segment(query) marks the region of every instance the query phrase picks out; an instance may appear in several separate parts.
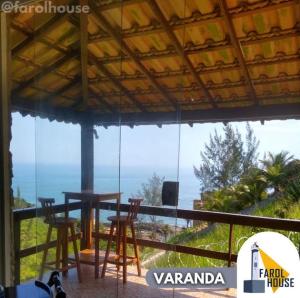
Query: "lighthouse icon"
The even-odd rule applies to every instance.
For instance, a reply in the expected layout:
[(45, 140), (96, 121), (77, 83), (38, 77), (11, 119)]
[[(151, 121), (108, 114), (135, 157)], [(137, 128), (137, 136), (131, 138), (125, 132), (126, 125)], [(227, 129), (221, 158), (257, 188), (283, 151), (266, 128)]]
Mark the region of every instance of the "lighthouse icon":
[(251, 280), (245, 280), (244, 283), (244, 292), (247, 293), (265, 293), (265, 281), (259, 279), (259, 247), (257, 243), (255, 242), (251, 247)]
[(259, 248), (256, 242), (252, 245), (251, 250), (252, 254), (251, 263), (251, 279), (254, 280), (259, 280), (259, 266), (258, 268), (259, 260), (258, 256), (259, 250)]

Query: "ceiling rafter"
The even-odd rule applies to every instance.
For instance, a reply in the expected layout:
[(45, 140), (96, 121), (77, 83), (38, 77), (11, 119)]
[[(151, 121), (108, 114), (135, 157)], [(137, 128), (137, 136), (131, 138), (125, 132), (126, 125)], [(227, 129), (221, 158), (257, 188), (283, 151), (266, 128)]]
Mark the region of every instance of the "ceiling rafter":
[[(88, 105), (89, 90), (88, 83), (88, 15), (85, 13), (81, 12), (80, 15), (80, 55), (81, 75), (82, 97), (82, 105), (85, 109)], [(87, 5), (89, 1), (85, 0), (80, 0), (80, 6), (82, 7)]]
[(51, 104), (54, 98), (63, 94), (70, 89), (80, 82), (80, 77), (78, 74), (76, 77), (65, 85), (60, 88), (52, 94), (50, 94), (52, 95), (44, 100), (44, 101)]
[[(171, 29), (172, 30), (179, 29), (184, 27), (201, 25), (205, 24), (209, 22), (215, 22), (223, 19), (220, 14), (220, 12), (218, 5), (212, 12), (206, 14), (202, 14), (199, 10), (195, 10), (190, 16), (182, 18), (175, 16), (167, 21)], [(233, 8), (229, 9), (229, 12), (232, 16), (234, 18), (253, 13), (254, 8), (255, 9), (255, 13), (260, 12), (291, 6), (295, 0), (282, 0), (280, 1), (272, 2), (264, 1), (260, 3), (250, 3), (244, 2), (243, 5)], [(130, 28), (122, 30), (122, 34), (123, 38), (128, 38), (141, 35), (144, 36), (147, 34), (159, 33), (163, 33), (165, 31), (160, 24), (154, 20), (149, 23), (151, 24), (144, 26), (139, 26), (135, 24)], [(96, 34), (90, 36), (90, 43), (101, 41), (111, 40), (112, 38), (107, 32), (103, 31), (103, 32)]]
[(95, 92), (95, 91), (90, 88), (89, 89), (93, 97), (95, 97), (98, 102), (99, 103), (103, 106), (108, 110), (113, 113), (117, 113), (118, 111), (113, 105), (109, 104), (107, 100), (102, 96), (101, 96)]
[[(22, 63), (27, 67), (29, 65), (34, 68), (37, 68), (39, 72), (42, 72), (45, 68), (42, 64), (38, 63), (35, 62), (30, 59), (28, 59), (22, 56), (16, 56), (14, 59)], [(74, 79), (74, 75), (69, 75), (68, 73), (58, 70), (53, 70), (53, 74), (54, 73), (60, 77), (67, 80), (71, 80)]]
[(20, 43), (15, 47), (12, 50), (12, 56), (16, 56), (17, 55), (24, 49), (33, 42), (42, 38), (43, 40), (43, 35), (44, 35), (48, 32), (53, 29), (53, 27), (58, 25), (60, 22), (65, 20), (67, 15), (66, 13), (64, 14), (59, 14), (61, 13), (57, 14), (35, 31), (30, 34), (28, 33), (26, 38)]
[[(74, 79), (67, 84), (63, 86), (53, 93), (50, 96), (43, 100), (45, 103), (50, 104), (52, 104), (51, 103), (55, 97), (60, 96), (67, 91), (81, 82), (81, 75), (77, 75)], [(116, 109), (105, 100), (97, 94), (91, 90), (91, 92), (98, 102), (111, 112), (116, 112)], [(78, 101), (81, 102), (81, 98), (80, 97)], [(69, 98), (68, 98), (68, 99), (72, 100)]]
[(200, 86), (205, 95), (210, 101), (213, 107), (216, 108), (217, 106), (214, 101), (214, 99), (207, 89), (206, 89), (205, 85), (198, 74), (196, 72), (191, 62), (184, 52), (184, 51), (177, 38), (174, 33), (169, 26), (168, 22), (161, 11), (155, 0), (148, 0), (148, 3), (151, 7), (153, 11), (158, 18), (162, 26), (166, 32), (174, 46), (178, 54), (181, 58), (189, 70), (195, 81), (198, 86)]
[[(108, 70), (99, 62), (98, 62), (96, 57), (95, 57), (91, 54), (88, 53), (88, 50), (86, 46), (87, 52), (87, 61), (89, 61), (97, 67), (101, 72), (106, 73), (107, 76), (110, 81), (118, 88), (122, 88), (122, 89), (124, 93), (135, 106), (143, 112), (147, 112), (144, 106), (132, 96), (131, 96), (127, 90), (119, 81), (114, 79), (110, 79), (112, 76)], [(111, 112), (115, 112), (118, 110), (108, 103), (105, 99), (101, 97), (97, 94), (89, 87), (89, 89), (96, 97), (99, 102), (106, 106), (106, 108), (110, 110)], [(80, 24), (81, 23), (74, 19), (73, 18), (72, 23), (72, 24), (80, 29)], [(88, 42), (87, 38), (85, 41), (87, 47)], [(81, 104), (80, 103), (75, 105), (77, 106)], [(87, 35), (88, 34), (88, 30), (86, 30)]]
[[(253, 60), (246, 61), (246, 65), (249, 67), (253, 67), (261, 65), (269, 65), (281, 63), (290, 63), (299, 61), (300, 55), (300, 48), (299, 53), (291, 54), (279, 53), (273, 57), (265, 58), (261, 56), (258, 56)], [(239, 64), (237, 59), (231, 63), (219, 63), (211, 66), (207, 66), (202, 63), (198, 64), (195, 68), (196, 72), (207, 73), (211, 73), (218, 72), (222, 70), (235, 70), (240, 68)], [(157, 78), (161, 78), (174, 76), (174, 77), (178, 76), (189, 75), (190, 73), (188, 69), (184, 68), (185, 69), (179, 68), (181, 69), (175, 70), (166, 69), (158, 72), (154, 71), (151, 73)], [(115, 75), (114, 77), (119, 80), (131, 80), (144, 79), (146, 78), (141, 72), (137, 72), (133, 74), (129, 74)], [(105, 77), (96, 77), (98, 78), (90, 79), (90, 82), (94, 83), (99, 82), (104, 82), (109, 79)]]
[(145, 1), (143, 0), (111, 0), (109, 1), (105, 0), (103, 5), (103, 1), (99, 0), (101, 1), (97, 1), (98, 3), (97, 7), (101, 9), (101, 11), (105, 11), (108, 10), (122, 6), (127, 5), (137, 4)]
[[(41, 98), (39, 102), (39, 104), (46, 105), (51, 105), (52, 107), (53, 100), (57, 97), (64, 97), (66, 100), (74, 102), (73, 105), (76, 106), (82, 101), (81, 97), (74, 99), (70, 97), (65, 96), (61, 95), (73, 87), (77, 84), (81, 82), (81, 76), (79, 75), (67, 84), (61, 87), (57, 90), (54, 92), (50, 92), (52, 91), (42, 89), (43, 92), (47, 93), (49, 95), (45, 98)], [(92, 90), (91, 91), (91, 92), (94, 98), (95, 97), (99, 104), (103, 106), (109, 111), (116, 114), (117, 110), (115, 108), (100, 96)], [(17, 104), (18, 102), (18, 98), (20, 97), (17, 97), (13, 99), (13, 104)], [(42, 88), (37, 87), (33, 86), (34, 89), (39, 90)]]
[[(61, 53), (67, 53), (67, 49), (65, 47), (55, 44), (54, 44), (47, 39), (43, 37), (42, 37), (38, 40), (34, 38), (30, 41), (33, 42), (38, 41), (44, 44), (50, 48), (55, 50)], [(11, 26), (12, 28), (21, 32), (27, 36), (27, 38), (32, 38), (34, 35), (34, 33), (20, 28), (19, 25), (12, 23)], [(17, 54), (18, 56), (20, 52), (18, 50), (18, 53), (14, 52), (14, 49), (12, 49), (12, 55), (13, 59)], [(24, 47), (23, 48), (24, 50)]]
[(73, 50), (69, 55), (63, 56), (55, 62), (52, 64), (42, 69), (39, 73), (34, 75), (33, 77), (26, 81), (20, 84), (13, 92), (13, 94), (19, 93), (20, 92), (26, 88), (30, 87), (30, 85), (34, 84), (36, 81), (40, 79), (44, 76), (51, 72), (60, 67), (68, 61), (76, 57), (78, 57), (78, 50)]
[(255, 104), (258, 104), (258, 98), (257, 100), (255, 89), (252, 83), (250, 75), (244, 58), (243, 51), (239, 42), (236, 36), (235, 29), (232, 20), (231, 16), (229, 14), (227, 5), (226, 0), (219, 0), (219, 4), (223, 15), (224, 17), (225, 23), (230, 36), (231, 41), (235, 50), (239, 63), (242, 72), (247, 85), (248, 86), (249, 94), (251, 98)]
[(151, 83), (161, 94), (171, 105), (175, 110), (178, 108), (176, 103), (167, 93), (153, 77), (146, 68), (135, 55), (133, 52), (123, 40), (120, 34), (117, 32), (115, 30), (103, 16), (99, 14), (97, 10), (97, 6), (92, 2), (94, 1), (89, 1), (89, 4), (98, 22), (107, 30), (109, 34), (111, 34), (122, 50), (123, 51), (133, 60), (141, 72), (144, 73), (147, 78)]
[(137, 100), (136, 100), (134, 96), (130, 94), (128, 90), (119, 82), (121, 81), (116, 80), (112, 75), (102, 64), (98, 62), (95, 56), (93, 56), (90, 52), (89, 57), (89, 61), (94, 65), (106, 76), (107, 76), (114, 86), (122, 92), (137, 108), (143, 112), (146, 112), (146, 110), (144, 106)]
[[(254, 32), (249, 33), (249, 36), (237, 39), (242, 46), (255, 45), (262, 43), (291, 38), (295, 38), (299, 36), (300, 27), (300, 23), (296, 24), (295, 28), (283, 30), (277, 32), (273, 32), (262, 34), (258, 34)], [(226, 39), (218, 42), (208, 40), (202, 44), (189, 44), (184, 50), (185, 54), (190, 55), (197, 54), (201, 52), (207, 53), (213, 51), (218, 51), (223, 50), (230, 49), (234, 46), (229, 42), (230, 41)], [(153, 49), (147, 52), (135, 52), (135, 55), (138, 59), (143, 61), (157, 59), (165, 57), (172, 57), (177, 56), (176, 50), (171, 46), (163, 50), (159, 50)], [(111, 56), (106, 56), (102, 58), (98, 60), (105, 64), (113, 63), (123, 61), (129, 61), (132, 59), (127, 55), (121, 54), (123, 55)]]
[[(263, 1), (256, 3), (251, 3), (243, 2), (243, 5), (238, 6), (231, 9), (230, 8), (230, 12), (233, 12), (237, 14), (242, 15), (250, 13), (254, 10), (257, 11), (263, 11), (267, 10), (271, 8), (278, 8), (284, 7), (290, 5), (294, 0), (278, 0), (276, 1)], [(99, 2), (99, 3), (98, 7), (101, 8), (101, 11), (109, 10), (111, 9), (120, 7), (126, 5), (130, 5), (142, 2), (144, 2), (144, 0), (111, 0), (109, 1), (105, 0), (103, 5), (102, 3), (101, 5), (101, 0), (97, 2)]]
[[(48, 100), (48, 97), (51, 97), (53, 100), (55, 96), (59, 96), (68, 100), (72, 100), (72, 98), (71, 97), (60, 94), (57, 92), (60, 92), (60, 89), (57, 91), (50, 90), (46, 88), (44, 88), (37, 86), (31, 86), (31, 88), (40, 92), (47, 94), (49, 96), (43, 97), (41, 97), (41, 100), (43, 100), (43, 98), (47, 98)], [(67, 85), (68, 85), (72, 83), (68, 83)]]
[[(285, 82), (290, 81), (300, 81), (300, 73), (293, 75), (285, 75), (283, 74), (276, 77), (269, 77), (263, 76), (257, 79), (253, 79), (253, 83), (256, 85), (265, 84), (269, 84)], [(209, 82), (206, 83), (206, 87), (208, 90), (223, 89), (230, 89), (236, 87), (241, 87), (245, 86), (244, 80), (236, 81), (231, 82), (226, 80), (221, 83), (217, 83)], [(192, 85), (181, 87), (177, 87), (167, 88), (168, 93), (186, 92), (197, 91), (201, 90), (201, 87), (195, 84), (190, 84)], [(133, 95), (137, 95), (154, 94), (158, 92), (150, 89), (136, 89), (134, 90), (129, 90), (129, 94)], [(112, 91), (114, 92), (104, 93), (105, 96), (120, 96), (125, 95), (118, 91)], [(91, 84), (95, 84), (92, 81)], [(209, 102), (209, 100), (206, 101)]]

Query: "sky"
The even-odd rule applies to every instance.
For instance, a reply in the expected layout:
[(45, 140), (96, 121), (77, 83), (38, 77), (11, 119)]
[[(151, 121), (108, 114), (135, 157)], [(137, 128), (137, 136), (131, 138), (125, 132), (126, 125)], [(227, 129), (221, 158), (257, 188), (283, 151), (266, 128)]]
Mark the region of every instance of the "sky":
[[(96, 127), (100, 139), (95, 139), (95, 165), (101, 165), (110, 166), (119, 164), (119, 157), (122, 166), (131, 167), (141, 166), (146, 167), (163, 167), (173, 168), (178, 166), (191, 169), (201, 163), (200, 152), (204, 145), (209, 139), (209, 135), (216, 130), (221, 133), (223, 126), (222, 122), (217, 124), (196, 124), (192, 127), (185, 125), (164, 125), (160, 128), (156, 126), (138, 126), (133, 128), (125, 127), (111, 127), (107, 129)], [(80, 164), (80, 125), (60, 123), (55, 121), (50, 122), (46, 119), (28, 117), (24, 117), (17, 113), (13, 113), (12, 139), (11, 148), (14, 163), (33, 163), (72, 164)], [(270, 151), (276, 154), (284, 149), (300, 159), (300, 121), (291, 120), (283, 121), (266, 121), (263, 126), (260, 122), (249, 122), (260, 142), (259, 149), (261, 159), (264, 153)], [(244, 136), (246, 129), (246, 123), (233, 123)]]

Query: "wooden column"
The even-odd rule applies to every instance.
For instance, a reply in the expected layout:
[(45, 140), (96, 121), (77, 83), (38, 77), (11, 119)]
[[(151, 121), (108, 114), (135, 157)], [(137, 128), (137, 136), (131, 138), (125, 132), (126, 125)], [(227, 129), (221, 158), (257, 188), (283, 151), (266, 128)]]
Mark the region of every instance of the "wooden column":
[[(89, 123), (82, 123), (81, 126), (81, 191), (88, 191), (92, 192), (94, 189), (94, 145), (93, 124)], [(81, 249), (91, 248), (91, 236), (93, 224), (93, 215), (91, 206), (85, 204), (82, 209), (81, 213), (82, 213), (81, 223), (82, 227), (82, 232)]]
[(11, 179), (12, 168), (9, 148), (11, 136), (10, 94), (10, 57), (9, 34), (9, 15), (0, 11), (0, 66), (1, 70), (0, 75), (0, 240), (0, 283), (8, 286), (13, 284), (12, 259), (13, 261), (13, 248), (12, 241), (13, 237), (12, 226), (12, 214), (11, 210), (12, 204)]
[[(88, 78), (87, 74), (88, 66), (88, 14), (86, 13), (81, 12), (80, 15), (80, 48), (81, 60), (80, 58), (81, 64), (81, 70), (82, 88), (83, 106), (86, 107), (88, 103)], [(88, 5), (88, 1), (86, 0), (80, 0), (80, 5), (82, 6), (86, 6)]]

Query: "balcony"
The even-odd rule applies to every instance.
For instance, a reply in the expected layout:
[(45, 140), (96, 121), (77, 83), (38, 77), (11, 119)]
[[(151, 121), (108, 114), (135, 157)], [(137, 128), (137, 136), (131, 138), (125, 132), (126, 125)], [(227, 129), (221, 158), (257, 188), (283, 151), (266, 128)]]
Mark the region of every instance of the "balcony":
[[(237, 249), (235, 246), (234, 231), (234, 227), (241, 226), (254, 228), (256, 231), (264, 229), (294, 232), (300, 232), (300, 220), (291, 220), (215, 212), (178, 209), (145, 206), (141, 206), (140, 213), (146, 215), (151, 215), (207, 222), (226, 225), (228, 229), (227, 249), (224, 251), (218, 251), (211, 249), (187, 246), (182, 243), (173, 243), (147, 239), (143, 237), (138, 238), (138, 244), (142, 247), (148, 247), (165, 252), (176, 254), (176, 257), (182, 255), (187, 255), (221, 261), (224, 266), (232, 266), (237, 260)], [(86, 265), (93, 256), (93, 251), (82, 250), (81, 256), (83, 275), (83, 281), (80, 285), (77, 281), (75, 270), (70, 270), (67, 276), (63, 278), (63, 284), (66, 291), (71, 297), (98, 297), (100, 293), (105, 293), (105, 297), (214, 297), (235, 297), (236, 293), (235, 289), (226, 289), (218, 291), (212, 290), (203, 291), (187, 289), (154, 289), (148, 286), (145, 279), (145, 275), (149, 266), (144, 267), (142, 273), (142, 278), (137, 276), (135, 267), (129, 266), (128, 271), (128, 283), (123, 286), (121, 275), (117, 273), (115, 265), (109, 266), (106, 279), (94, 279), (94, 267)], [(16, 283), (20, 283), (21, 277), (21, 259), (35, 254), (44, 250), (44, 243), (37, 246), (21, 249), (21, 222), (27, 219), (44, 216), (41, 208), (30, 208), (14, 211), (15, 231), (15, 254), (16, 258), (15, 263)], [(67, 207), (69, 211), (80, 210), (85, 215), (84, 206), (77, 202), (66, 205), (62, 204), (55, 206), (55, 213), (63, 213)], [(117, 207), (116, 203), (104, 202), (99, 203), (100, 210), (109, 210), (114, 211)], [(103, 241), (108, 240), (108, 234), (103, 231), (99, 233), (99, 238)], [(126, 204), (120, 204), (120, 211), (128, 211), (128, 205)], [(78, 234), (78, 239), (85, 234), (83, 230)], [(52, 240), (51, 246), (55, 248), (56, 240)], [(93, 231), (93, 238), (97, 236)], [(131, 237), (127, 241), (131, 243)]]

